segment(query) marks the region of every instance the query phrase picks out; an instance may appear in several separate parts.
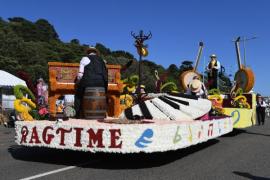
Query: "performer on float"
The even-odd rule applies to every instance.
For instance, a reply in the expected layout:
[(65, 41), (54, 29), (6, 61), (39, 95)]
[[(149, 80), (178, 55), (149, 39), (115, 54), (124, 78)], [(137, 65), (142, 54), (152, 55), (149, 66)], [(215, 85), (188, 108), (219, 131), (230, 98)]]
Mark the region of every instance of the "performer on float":
[(201, 98), (207, 98), (208, 93), (206, 88), (204, 84), (204, 83), (201, 82), (199, 77), (198, 76), (194, 76), (193, 79), (188, 86), (187, 92), (186, 93), (190, 95), (194, 95)]
[(209, 57), (211, 58), (209, 63), (208, 64), (207, 68), (208, 74), (208, 81), (209, 89), (217, 89), (218, 87), (218, 82), (217, 84), (218, 78), (218, 72), (221, 66), (220, 63), (217, 59), (216, 55), (214, 54), (213, 54)]
[(107, 93), (108, 79), (108, 75), (106, 66), (104, 60), (100, 57), (100, 53), (99, 52), (96, 48), (92, 47), (91, 47), (87, 49), (87, 56), (83, 57), (80, 62), (79, 72), (77, 76), (77, 86), (75, 96), (75, 100), (74, 104), (76, 113), (76, 118), (80, 118), (80, 114), (82, 109), (82, 98), (84, 95), (85, 88), (89, 87), (104, 88), (105, 92), (106, 95)]

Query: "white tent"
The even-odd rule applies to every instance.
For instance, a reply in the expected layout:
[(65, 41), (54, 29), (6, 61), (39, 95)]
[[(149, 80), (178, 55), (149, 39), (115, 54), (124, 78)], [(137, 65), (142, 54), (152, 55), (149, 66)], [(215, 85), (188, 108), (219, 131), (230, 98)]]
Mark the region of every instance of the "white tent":
[(14, 107), (13, 102), (14, 104), (15, 96), (14, 97), (13, 92), (12, 88), (17, 85), (22, 85), (27, 86), (25, 81), (9, 73), (2, 70), (0, 70), (0, 102), (3, 110), (4, 109), (13, 109)]
[(23, 80), (9, 73), (2, 70), (0, 70), (0, 87), (5, 86), (11, 86), (11, 87), (21, 84), (19, 85), (23, 85), (26, 86), (26, 82)]

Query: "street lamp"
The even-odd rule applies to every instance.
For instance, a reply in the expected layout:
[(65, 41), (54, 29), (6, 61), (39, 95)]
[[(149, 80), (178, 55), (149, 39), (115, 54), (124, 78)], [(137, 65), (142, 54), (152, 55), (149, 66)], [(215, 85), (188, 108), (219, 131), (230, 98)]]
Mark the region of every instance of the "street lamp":
[(141, 100), (141, 62), (143, 55), (144, 57), (148, 55), (147, 45), (144, 44), (144, 41), (150, 39), (152, 37), (152, 33), (150, 31), (148, 35), (144, 35), (144, 34), (143, 30), (140, 30), (139, 35), (135, 35), (135, 33), (133, 32), (131, 32), (132, 37), (135, 39), (135, 44), (134, 44), (137, 49), (137, 53), (139, 54), (139, 80), (138, 85), (136, 91), (136, 92), (138, 95), (138, 102), (142, 101)]

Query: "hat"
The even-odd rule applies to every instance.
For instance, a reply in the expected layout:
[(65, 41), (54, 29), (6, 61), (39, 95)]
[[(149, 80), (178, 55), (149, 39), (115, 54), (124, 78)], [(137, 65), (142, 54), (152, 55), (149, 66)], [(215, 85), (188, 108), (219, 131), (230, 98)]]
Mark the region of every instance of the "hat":
[(200, 91), (202, 86), (202, 82), (200, 80), (196, 79), (195, 79), (191, 81), (189, 86), (192, 92), (196, 93)]
[(36, 81), (40, 82), (44, 82), (43, 78), (40, 78)]
[(86, 51), (87, 54), (94, 53), (96, 53), (99, 57), (100, 53), (99, 50), (94, 47), (89, 47)]
[(213, 54), (209, 57), (212, 58), (216, 58), (218, 57), (214, 54)]

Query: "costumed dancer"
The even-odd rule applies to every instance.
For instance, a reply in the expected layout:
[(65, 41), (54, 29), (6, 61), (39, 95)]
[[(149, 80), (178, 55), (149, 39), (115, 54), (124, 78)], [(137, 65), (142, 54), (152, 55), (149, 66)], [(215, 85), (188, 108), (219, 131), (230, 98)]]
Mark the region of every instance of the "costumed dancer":
[(258, 125), (262, 125), (260, 124), (264, 125), (265, 119), (265, 112), (267, 105), (266, 103), (260, 94), (257, 94), (257, 99), (256, 112), (258, 121)]
[(201, 98), (207, 98), (208, 93), (206, 88), (204, 84), (204, 83), (201, 82), (199, 77), (198, 76), (194, 76), (193, 79), (188, 86), (188, 88), (186, 94), (190, 95), (194, 95)]
[(221, 66), (219, 60), (218, 62), (217, 58), (215, 54), (213, 54), (209, 57), (211, 58), (210, 62), (209, 62), (207, 67), (208, 75), (208, 83), (209, 89), (217, 89), (218, 87), (218, 82), (217, 84), (218, 76), (218, 72)]
[(77, 76), (77, 84), (75, 96), (75, 100), (74, 104), (76, 113), (76, 118), (80, 118), (82, 116), (80, 116), (82, 108), (82, 99), (84, 95), (85, 89), (89, 87), (93, 87), (97, 88), (104, 89), (106, 95), (107, 94), (108, 78), (108, 74), (106, 66), (104, 60), (100, 57), (100, 53), (99, 52), (96, 48), (92, 47), (91, 47), (87, 49), (87, 56), (83, 57), (80, 62), (79, 72)]

